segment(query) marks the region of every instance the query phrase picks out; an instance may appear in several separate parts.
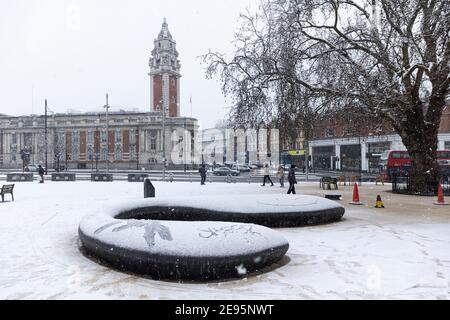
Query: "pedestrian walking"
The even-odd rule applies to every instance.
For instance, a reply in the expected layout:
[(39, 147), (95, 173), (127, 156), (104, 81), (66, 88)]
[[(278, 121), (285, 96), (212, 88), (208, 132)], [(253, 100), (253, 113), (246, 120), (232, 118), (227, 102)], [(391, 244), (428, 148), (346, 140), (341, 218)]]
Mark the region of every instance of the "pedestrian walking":
[(199, 171), (201, 178), (201, 185), (205, 185), (206, 177), (206, 169), (204, 164), (202, 164), (199, 170)]
[(268, 181), (271, 183), (271, 186), (275, 186), (274, 185), (270, 177), (270, 169), (268, 164), (266, 163), (263, 169), (264, 175), (263, 185), (261, 186), (265, 186), (267, 180)]
[(277, 177), (278, 177), (280, 183), (280, 187), (284, 188), (284, 183), (285, 175), (283, 166), (279, 166), (277, 173)]
[(297, 184), (297, 182), (295, 174), (295, 165), (291, 165), (291, 167), (289, 171), (288, 177), (289, 187), (288, 194), (296, 194), (295, 188), (295, 184)]
[(38, 167), (38, 173), (40, 177), (40, 179), (41, 179), (39, 183), (44, 183), (44, 174), (45, 172), (42, 166), (40, 164)]

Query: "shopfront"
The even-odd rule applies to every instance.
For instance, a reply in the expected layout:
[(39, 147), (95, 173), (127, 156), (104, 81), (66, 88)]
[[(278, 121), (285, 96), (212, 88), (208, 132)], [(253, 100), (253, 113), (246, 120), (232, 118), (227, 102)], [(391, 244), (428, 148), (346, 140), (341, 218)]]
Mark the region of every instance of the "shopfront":
[(328, 170), (333, 170), (333, 163), (332, 158), (334, 158), (335, 154), (335, 147), (333, 146), (323, 146), (319, 147), (313, 147), (313, 167), (316, 169), (321, 170), (319, 169)]
[(340, 159), (341, 163), (341, 170), (344, 171), (360, 171), (361, 169), (361, 146), (362, 145), (359, 144), (355, 145), (343, 145), (340, 147), (341, 151), (341, 155)]
[(391, 142), (378, 142), (376, 143), (369, 143), (368, 146), (368, 152), (367, 156), (368, 162), (368, 169), (370, 173), (379, 173), (381, 168), (381, 155), (385, 152), (390, 150), (391, 146)]
[(281, 163), (284, 164), (293, 164), (297, 166), (299, 168), (304, 168), (302, 167), (306, 165), (306, 154), (305, 150), (290, 150), (281, 154)]

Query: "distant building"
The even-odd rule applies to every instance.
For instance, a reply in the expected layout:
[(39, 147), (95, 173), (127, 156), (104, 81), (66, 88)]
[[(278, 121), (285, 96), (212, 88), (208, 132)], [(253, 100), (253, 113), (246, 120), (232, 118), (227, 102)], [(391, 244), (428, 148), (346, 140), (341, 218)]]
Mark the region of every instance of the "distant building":
[[(105, 169), (109, 160), (109, 167), (113, 169), (162, 169), (164, 155), (170, 168), (175, 168), (185, 163), (193, 165), (194, 159), (195, 139), (198, 129), (197, 119), (180, 117), (180, 63), (175, 43), (168, 29), (165, 19), (161, 31), (155, 42), (150, 61), (150, 82), (151, 106), (149, 112), (131, 112), (122, 110), (109, 113), (109, 129), (106, 133), (106, 119), (104, 110), (88, 113), (75, 113), (55, 114), (48, 116), (47, 151), (48, 165), (50, 169), (58, 165), (74, 169)], [(0, 115), (0, 168), (22, 168), (21, 150), (27, 149), (30, 153), (30, 163), (45, 163), (45, 117), (40, 115), (22, 116)], [(163, 120), (165, 124), (165, 132), (163, 132)], [(166, 112), (162, 114), (164, 105)]]
[[(47, 151), (49, 168), (55, 168), (59, 158), (59, 164), (74, 169), (106, 168), (106, 162), (110, 160), (110, 168), (125, 169), (160, 169), (163, 162), (162, 115), (158, 112), (145, 113), (129, 112), (111, 112), (109, 116), (109, 131), (107, 140), (105, 112), (76, 114), (56, 114), (48, 117)], [(44, 116), (0, 116), (0, 168), (21, 168), (23, 164), (19, 154), (22, 149), (27, 148), (30, 153), (30, 163), (45, 163), (45, 121)], [(182, 132), (185, 128), (193, 138), (198, 130), (197, 120), (192, 118), (166, 118), (166, 155), (170, 166), (174, 168), (172, 151), (175, 145), (185, 138)], [(179, 160), (191, 158), (182, 150), (178, 156)], [(185, 150), (194, 150), (194, 141), (190, 141), (191, 146)]]
[[(309, 153), (311, 157), (311, 164), (315, 169), (353, 171), (359, 171), (375, 173), (379, 171), (381, 156), (384, 152), (391, 150), (406, 150), (401, 138), (393, 129), (386, 124), (380, 127), (368, 124), (363, 124), (345, 116), (341, 117), (335, 115), (328, 117), (324, 117), (318, 120), (315, 126), (314, 139), (309, 142)], [(450, 150), (450, 105), (445, 108), (441, 118), (441, 122), (438, 137), (438, 150)]]
[(258, 130), (254, 129), (243, 129), (217, 128), (204, 129), (199, 133), (202, 137), (202, 162), (209, 164), (224, 164), (228, 165), (237, 164), (262, 164), (266, 163), (276, 165), (279, 163), (279, 141), (278, 130), (274, 130), (262, 129)]

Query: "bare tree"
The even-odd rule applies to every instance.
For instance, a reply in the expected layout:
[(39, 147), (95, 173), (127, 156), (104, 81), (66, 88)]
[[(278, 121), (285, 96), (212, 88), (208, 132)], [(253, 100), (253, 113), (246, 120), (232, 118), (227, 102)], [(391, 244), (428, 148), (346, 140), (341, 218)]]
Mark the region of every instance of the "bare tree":
[(223, 83), (224, 92), (235, 97), (232, 116), (244, 120), (265, 119), (276, 110), (280, 114), (284, 114), (283, 105), (275, 104), (276, 86), (289, 84), (306, 89), (309, 97), (309, 105), (302, 110), (315, 114), (329, 110), (358, 110), (372, 119), (388, 122), (401, 137), (413, 160), (411, 175), (412, 190), (421, 192), (439, 181), (439, 167), (436, 160), (437, 138), (441, 116), (449, 95), (450, 73), (450, 2), (446, 0), (263, 0), (258, 13), (242, 15), (243, 23), (236, 37), (236, 49), (234, 57), (230, 60), (218, 53), (211, 52), (204, 57), (208, 64), (207, 75), (219, 74)]

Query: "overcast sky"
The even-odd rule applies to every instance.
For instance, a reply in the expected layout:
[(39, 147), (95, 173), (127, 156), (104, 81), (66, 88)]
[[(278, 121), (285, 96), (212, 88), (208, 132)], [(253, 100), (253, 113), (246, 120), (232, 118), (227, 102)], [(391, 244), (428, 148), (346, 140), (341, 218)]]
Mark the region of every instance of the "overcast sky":
[(190, 95), (193, 103), (192, 115), (199, 119), (202, 128), (211, 127), (226, 114), (228, 106), (221, 92), (219, 83), (215, 80), (206, 80), (203, 67), (197, 57), (210, 49), (231, 53), (233, 36), (236, 30), (239, 13), (256, 8), (257, 0), (82, 0), (0, 0), (0, 113), (15, 115), (43, 114), (44, 108), (44, 99), (48, 99), (50, 108), (56, 112), (64, 112), (70, 109), (81, 111), (99, 111), (105, 102), (105, 92), (109, 93), (111, 105), (146, 111), (150, 109), (149, 69), (148, 63), (154, 40), (161, 29), (163, 18), (167, 18), (170, 31), (176, 41), (182, 66), (181, 93), (181, 112), (183, 116), (191, 116)]

